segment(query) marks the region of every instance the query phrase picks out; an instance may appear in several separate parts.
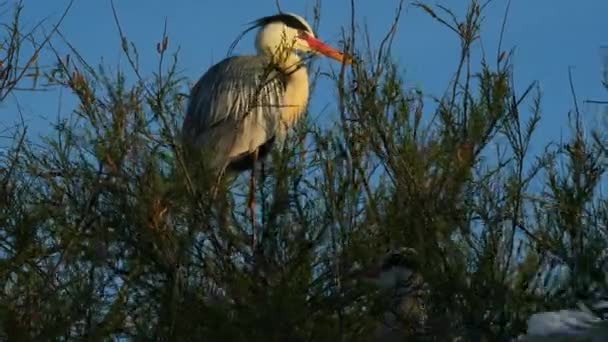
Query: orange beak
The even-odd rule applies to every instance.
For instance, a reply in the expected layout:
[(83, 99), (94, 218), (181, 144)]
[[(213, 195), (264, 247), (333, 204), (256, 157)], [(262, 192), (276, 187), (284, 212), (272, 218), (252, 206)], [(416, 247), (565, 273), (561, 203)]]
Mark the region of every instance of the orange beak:
[(348, 65), (353, 63), (353, 58), (347, 55), (341, 51), (326, 44), (320, 40), (309, 35), (304, 34), (301, 38), (304, 39), (313, 50), (328, 57)]

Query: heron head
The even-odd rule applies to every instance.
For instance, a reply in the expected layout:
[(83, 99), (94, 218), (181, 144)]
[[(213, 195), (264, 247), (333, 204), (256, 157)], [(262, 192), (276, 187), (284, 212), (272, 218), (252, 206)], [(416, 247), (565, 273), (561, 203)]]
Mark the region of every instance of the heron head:
[(287, 53), (288, 55), (294, 51), (313, 53), (319, 55), (323, 55), (338, 61), (348, 64), (352, 62), (351, 58), (347, 56), (342, 52), (328, 45), (317, 38), (312, 29), (305, 19), (298, 15), (290, 13), (283, 13), (276, 15), (266, 17), (259, 19), (255, 22), (257, 26), (261, 27), (256, 38), (256, 47), (260, 53), (267, 54), (274, 56)]

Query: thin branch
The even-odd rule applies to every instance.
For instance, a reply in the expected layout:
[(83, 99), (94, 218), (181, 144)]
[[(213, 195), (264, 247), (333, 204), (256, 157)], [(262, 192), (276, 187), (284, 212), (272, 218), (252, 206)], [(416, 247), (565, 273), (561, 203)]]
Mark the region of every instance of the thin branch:
[(129, 52), (128, 42), (121, 25), (118, 16), (117, 11), (114, 4), (114, 0), (110, 1), (113, 16), (116, 26), (118, 30), (121, 41), (121, 45), (122, 49), (126, 56), (128, 61), (132, 68), (136, 76), (150, 97), (154, 97), (153, 93), (148, 87), (145, 82), (143, 77), (141, 74), (136, 62), (133, 58)]
[(460, 35), (460, 31), (455, 27), (440, 17), (433, 11), (431, 7), (423, 3), (419, 2), (415, 2), (414, 1), (413, 6), (421, 8), (434, 19), (441, 23), (457, 34)]
[(584, 103), (594, 104), (607, 105), (608, 105), (608, 101), (591, 100), (585, 100)]
[(58, 32), (60, 26), (67, 15), (73, 4), (75, 0), (71, 0), (63, 12), (59, 20), (53, 27), (50, 33), (46, 35), (45, 39), (43, 41), (34, 51), (32, 55), (27, 62), (20, 72), (13, 80), (4, 90), (4, 94), (0, 92), (0, 102), (2, 102), (6, 97), (17, 85), (18, 81), (22, 79), (27, 71), (38, 58), (40, 52), (47, 44), (50, 40), (53, 34)]
[[(503, 14), (503, 19), (500, 32), (498, 45), (497, 50), (497, 59), (498, 57), (497, 64), (499, 64), (500, 63), (502, 54), (502, 44), (506, 27), (506, 25), (510, 8), (511, 2), (511, 0), (508, 0), (504, 15)], [(499, 65), (497, 65), (497, 68), (499, 68)]]
[(568, 67), (568, 76), (571, 93), (574, 104), (576, 116), (576, 120), (577, 132), (580, 132), (579, 127), (581, 115), (578, 105), (578, 102), (575, 90), (575, 88), (572, 76), (572, 67)]

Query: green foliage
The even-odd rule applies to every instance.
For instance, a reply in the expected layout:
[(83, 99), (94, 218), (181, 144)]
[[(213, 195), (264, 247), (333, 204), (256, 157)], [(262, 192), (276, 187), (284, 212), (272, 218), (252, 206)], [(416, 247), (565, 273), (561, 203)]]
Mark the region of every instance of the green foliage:
[[(187, 85), (177, 71), (177, 52), (168, 61), (169, 41), (165, 34), (159, 43), (159, 70), (149, 78), (139, 69), (138, 54), (119, 26), (123, 51), (129, 60), (130, 71), (91, 66), (70, 49), (71, 61), (52, 46), (57, 67), (44, 75), (51, 86), (68, 89), (80, 100), (72, 115), (57, 123), (41, 145), (28, 141), (25, 126), (15, 130), (13, 143), (0, 160), (0, 335), (11, 340), (102, 340), (119, 337), (141, 340), (278, 341), (373, 340), (390, 305), (379, 291), (361, 282), (356, 266), (368, 265), (390, 248), (411, 247), (418, 251), (417, 271), (430, 289), (424, 305), (428, 318), (421, 333), (412, 318), (399, 322), (410, 338), (424, 340), (506, 341), (524, 332), (526, 319), (533, 312), (570, 303), (594, 284), (603, 284), (608, 208), (601, 186), (606, 165), (603, 135), (582, 131), (579, 114), (572, 115), (572, 138), (565, 143), (554, 143), (534, 156), (530, 152), (541, 113), (541, 97), (534, 83), (518, 94), (509, 53), (500, 51), (495, 63), (474, 63), (472, 45), (479, 38), (484, 8), (473, 0), (462, 20), (443, 7), (417, 6), (457, 34), (462, 50), (456, 75), (444, 97), (431, 99), (421, 91), (411, 89), (390, 53), (395, 27), (391, 28), (379, 47), (364, 46), (364, 33), (352, 32), (344, 39), (360, 59), (354, 67), (334, 74), (340, 120), (326, 130), (309, 121), (302, 122), (266, 164), (257, 189), (260, 250), (251, 251), (251, 227), (244, 199), (248, 177), (221, 181), (216, 195), (212, 188), (216, 180), (205, 171), (204, 160), (195, 160), (178, 142)], [(3, 83), (0, 96), (14, 90), (13, 83)], [(568, 267), (570, 278), (554, 271), (560, 266)]]

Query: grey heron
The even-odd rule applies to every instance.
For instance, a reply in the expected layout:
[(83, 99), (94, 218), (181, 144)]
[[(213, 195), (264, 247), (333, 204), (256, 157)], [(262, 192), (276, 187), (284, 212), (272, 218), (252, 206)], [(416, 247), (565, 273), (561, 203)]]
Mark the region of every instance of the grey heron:
[[(420, 257), (415, 249), (406, 247), (391, 250), (387, 253), (374, 265), (362, 273), (362, 280), (378, 287), (387, 299), (387, 308), (382, 317), (383, 321), (376, 332), (378, 341), (400, 341), (404, 340), (406, 329), (415, 334), (423, 332), (427, 316), (425, 305), (429, 292), (428, 286), (419, 271), (420, 267), (419, 261)], [(403, 326), (404, 319), (408, 322), (413, 324), (409, 327)]]
[(272, 147), (283, 140), (287, 130), (296, 124), (306, 109), (309, 99), (309, 84), (308, 73), (303, 60), (296, 52), (320, 54), (349, 65), (353, 60), (342, 52), (317, 39), (310, 25), (300, 16), (288, 12), (257, 19), (243, 34), (255, 28), (259, 28), (255, 41), (257, 55), (246, 55), (229, 57), (210, 67), (192, 88), (182, 129), (182, 142), (198, 150), (206, 151), (208, 165), (219, 172), (218, 177), (226, 173), (234, 175), (251, 169), (249, 204), (252, 224), (256, 223), (254, 217), (255, 164), (271, 151)]
[(362, 273), (364, 280), (377, 286), (383, 289), (391, 290), (405, 285), (409, 286), (415, 275), (415, 270), (419, 268), (417, 264), (418, 254), (415, 249), (403, 247), (398, 249), (390, 250), (385, 254), (379, 262)]

